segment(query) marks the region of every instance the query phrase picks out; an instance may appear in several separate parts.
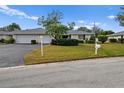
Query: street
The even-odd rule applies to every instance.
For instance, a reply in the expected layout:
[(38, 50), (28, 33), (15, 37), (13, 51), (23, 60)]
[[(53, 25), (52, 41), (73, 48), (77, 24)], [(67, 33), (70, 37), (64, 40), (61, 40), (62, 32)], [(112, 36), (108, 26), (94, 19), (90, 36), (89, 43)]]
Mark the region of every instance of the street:
[(95, 59), (79, 60), (70, 62), (54, 63), (48, 64), (44, 64), (25, 66), (14, 67), (4, 68), (0, 68), (0, 87), (16, 87), (23, 88), (27, 87), (44, 88), (67, 88), (65, 87), (72, 88), (95, 88), (107, 88), (107, 87), (111, 88), (116, 87), (121, 88), (119, 87), (124, 87), (124, 57), (116, 57), (114, 58), (103, 58)]

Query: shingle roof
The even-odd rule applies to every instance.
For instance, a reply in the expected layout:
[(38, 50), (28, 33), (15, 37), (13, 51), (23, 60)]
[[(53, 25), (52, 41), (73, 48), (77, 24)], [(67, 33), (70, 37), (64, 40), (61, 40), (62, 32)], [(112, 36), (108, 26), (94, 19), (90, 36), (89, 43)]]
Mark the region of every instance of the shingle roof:
[(89, 35), (93, 34), (94, 34), (94, 33), (83, 31), (71, 30), (70, 31), (69, 30), (67, 34), (71, 34), (69, 35), (74, 34), (76, 35), (81, 34), (88, 34), (86, 35), (91, 34)]
[[(10, 32), (0, 31), (0, 35), (41, 35), (46, 34), (44, 29), (38, 28), (36, 29), (30, 29), (18, 31), (14, 31)], [(86, 35), (90, 34), (94, 34), (93, 33), (82, 31), (72, 30), (70, 30), (66, 33), (71, 35), (74, 34), (76, 35), (81, 34), (88, 34)]]
[(109, 35), (111, 36), (117, 36), (124, 35), (124, 31), (120, 31), (122, 32), (118, 32), (114, 34)]

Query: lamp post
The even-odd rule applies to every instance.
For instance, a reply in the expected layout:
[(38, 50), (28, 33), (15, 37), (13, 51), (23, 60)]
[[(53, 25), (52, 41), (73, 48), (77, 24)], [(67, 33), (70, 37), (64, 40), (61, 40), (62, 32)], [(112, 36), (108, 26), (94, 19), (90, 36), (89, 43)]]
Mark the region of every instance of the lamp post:
[(40, 36), (41, 46), (41, 56), (43, 56), (44, 55), (43, 50), (43, 36)]

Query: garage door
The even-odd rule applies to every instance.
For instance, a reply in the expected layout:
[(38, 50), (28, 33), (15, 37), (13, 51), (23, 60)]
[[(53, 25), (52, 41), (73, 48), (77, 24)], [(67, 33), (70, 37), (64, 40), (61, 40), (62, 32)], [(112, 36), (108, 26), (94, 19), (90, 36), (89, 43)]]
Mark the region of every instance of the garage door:
[[(31, 40), (35, 40), (40, 43), (40, 36), (38, 35), (17, 35), (16, 38), (16, 43), (31, 43)], [(46, 43), (44, 44), (49, 43), (51, 42), (51, 38), (47, 35), (43, 35), (43, 43)]]
[(16, 43), (31, 43), (31, 40), (37, 40), (38, 38), (38, 36), (36, 35), (17, 35), (16, 38)]

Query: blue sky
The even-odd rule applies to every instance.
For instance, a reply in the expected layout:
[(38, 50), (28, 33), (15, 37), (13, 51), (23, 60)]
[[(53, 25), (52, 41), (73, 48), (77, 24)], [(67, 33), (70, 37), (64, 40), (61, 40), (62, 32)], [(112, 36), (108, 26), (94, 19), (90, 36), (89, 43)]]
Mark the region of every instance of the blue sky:
[(89, 28), (91, 28), (93, 26), (93, 22), (95, 21), (97, 26), (98, 26), (103, 29), (108, 30), (112, 30), (116, 32), (124, 30), (124, 27), (119, 26), (118, 22), (116, 21), (115, 20), (116, 15), (120, 12), (120, 6), (116, 5), (105, 5), (107, 6), (98, 5), (100, 6), (96, 5), (85, 5), (77, 6), (79, 5), (73, 6), (69, 6), (71, 5), (65, 6), (67, 5), (62, 6), (58, 5), (58, 6), (56, 5), (52, 6), (54, 5), (49, 6), (51, 5), (45, 6), (47, 5), (38, 5), (40, 6), (34, 5), (25, 5), (27, 6), (21, 5), (23, 6), (16, 5), (13, 5), (9, 6), (0, 6), (0, 27), (5, 26), (13, 22), (14, 22), (20, 25), (22, 29), (38, 28), (41, 27), (37, 25), (37, 18), (41, 16), (45, 16), (50, 12), (53, 10), (58, 10), (64, 13), (64, 17), (61, 21), (64, 23), (62, 24), (67, 24), (69, 22), (75, 22), (76, 24), (75, 29), (81, 26), (85, 26)]

